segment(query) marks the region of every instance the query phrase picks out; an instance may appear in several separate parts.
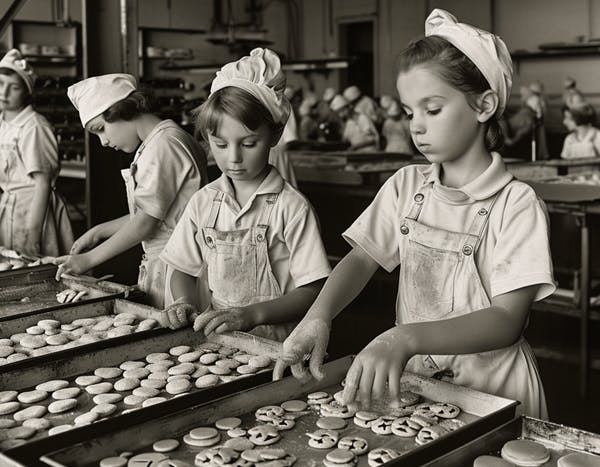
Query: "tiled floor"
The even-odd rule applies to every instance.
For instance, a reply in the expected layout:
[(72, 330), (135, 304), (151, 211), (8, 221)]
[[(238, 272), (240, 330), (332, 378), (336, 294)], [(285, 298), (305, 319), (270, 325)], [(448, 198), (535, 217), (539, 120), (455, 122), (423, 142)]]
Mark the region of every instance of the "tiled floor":
[[(540, 372), (545, 389), (551, 421), (600, 433), (600, 371), (595, 370), (590, 373), (589, 397), (584, 401), (579, 394), (579, 369), (577, 364), (558, 361), (554, 359), (538, 358)], [(380, 299), (383, 295), (371, 286), (368, 290), (334, 321), (329, 349), (332, 358), (358, 352), (376, 335), (394, 324), (394, 304), (392, 299)], [(574, 319), (541, 314), (532, 316), (526, 336), (534, 348), (550, 348), (557, 354), (570, 353), (573, 361), (578, 361), (578, 321)], [(591, 331), (592, 346), (600, 348), (600, 323), (595, 323)]]

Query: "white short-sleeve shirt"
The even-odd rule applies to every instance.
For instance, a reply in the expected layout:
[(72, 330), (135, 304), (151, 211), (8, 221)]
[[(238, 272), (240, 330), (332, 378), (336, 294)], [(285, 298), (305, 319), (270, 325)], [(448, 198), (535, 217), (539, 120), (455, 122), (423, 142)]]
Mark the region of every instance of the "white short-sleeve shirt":
[(544, 204), (529, 185), (515, 180), (507, 185), (512, 177), (506, 170), (504, 163), (498, 153), (493, 153), (492, 163), (480, 176), (460, 189), (450, 188), (442, 185), (439, 178), (440, 164), (410, 165), (399, 170), (384, 184), (371, 204), (342, 235), (353, 246), (358, 245), (370, 255), (377, 263), (390, 272), (400, 264), (406, 237), (399, 232), (403, 217), (407, 215), (413, 202), (413, 197), (425, 183), (433, 183), (432, 195), (426, 197), (418, 221), (426, 225), (455, 232), (463, 233), (467, 231), (475, 214), (472, 205), (501, 191), (492, 209), (475, 258), (477, 267), (484, 287), (490, 298), (527, 286), (541, 285), (534, 300), (540, 300), (551, 294), (555, 289), (549, 241), (548, 219)]
[(274, 193), (279, 193), (269, 219), (267, 234), (268, 238), (268, 255), (273, 272), (283, 293), (287, 293), (293, 289), (327, 277), (331, 270), (322, 241), (316, 216), (310, 204), (306, 198), (282, 178), (276, 168), (271, 167), (268, 175), (245, 206), (241, 207), (235, 198), (233, 188), (227, 176), (223, 175), (197, 192), (191, 199), (185, 211), (160, 257), (166, 263), (178, 270), (199, 278), (205, 265), (199, 245), (196, 241), (196, 233), (207, 226), (213, 200), (218, 192), (223, 192), (224, 196), (215, 226), (218, 230), (227, 231), (251, 228), (256, 226), (263, 204), (256, 199)]

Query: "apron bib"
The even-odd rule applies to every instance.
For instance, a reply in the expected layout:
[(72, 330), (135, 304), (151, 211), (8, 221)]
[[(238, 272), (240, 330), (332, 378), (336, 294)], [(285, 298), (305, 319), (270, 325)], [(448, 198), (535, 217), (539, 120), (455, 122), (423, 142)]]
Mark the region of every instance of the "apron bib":
[[(499, 193), (489, 199), (473, 204), (474, 219), (466, 233), (451, 232), (422, 224), (417, 220), (425, 200), (432, 190), (432, 184), (427, 184), (416, 193), (410, 212), (403, 220), (399, 231), (407, 239), (402, 253), (399, 290), (397, 302), (397, 322), (402, 324), (448, 319), (464, 315), (490, 306), (491, 302), (483, 286), (475, 260), (476, 254), (491, 211)], [(406, 369), (426, 376), (442, 378), (456, 384), (521, 402), (520, 413), (546, 420), (547, 414), (545, 399), (533, 352), (522, 337), (517, 343), (508, 347), (486, 352), (461, 355), (415, 355), (408, 363)]]
[[(246, 229), (225, 231), (214, 228), (223, 201), (224, 193), (219, 191), (213, 200), (207, 225), (198, 232), (196, 239), (208, 269), (208, 286), (212, 294), (211, 302), (214, 310), (247, 306), (256, 303), (272, 300), (281, 296), (282, 292), (272, 270), (268, 254), (268, 222), (278, 194), (271, 194), (263, 198), (264, 202), (256, 226)], [(297, 323), (257, 326), (250, 333), (282, 342)]]
[(589, 158), (598, 157), (598, 153), (594, 145), (594, 138), (596, 135), (596, 131), (589, 131), (587, 135), (580, 141), (571, 144), (570, 149), (573, 158)]

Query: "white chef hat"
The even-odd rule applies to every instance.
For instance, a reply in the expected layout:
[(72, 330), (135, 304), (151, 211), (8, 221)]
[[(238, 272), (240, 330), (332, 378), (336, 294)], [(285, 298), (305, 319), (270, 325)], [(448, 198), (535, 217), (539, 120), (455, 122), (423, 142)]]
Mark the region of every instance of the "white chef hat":
[(387, 115), (390, 117), (396, 117), (402, 114), (402, 110), (399, 104), (396, 100), (392, 100), (390, 104), (386, 110)]
[(343, 96), (348, 102), (352, 102), (356, 100), (361, 96), (361, 92), (359, 88), (356, 86), (348, 86), (343, 92)]
[(340, 96), (339, 94), (334, 96), (334, 97), (331, 101), (330, 106), (331, 110), (336, 111), (337, 111), (349, 105), (349, 103), (347, 99), (341, 95)]
[(379, 103), (381, 108), (385, 110), (389, 108), (392, 103), (394, 102), (394, 98), (389, 95), (385, 94), (380, 97)]
[(443, 9), (434, 9), (425, 21), (425, 36), (441, 36), (462, 52), (476, 65), (488, 82), (491, 88), (498, 96), (499, 104), (495, 115), (501, 115), (506, 105), (512, 85), (512, 63), (509, 51), (501, 38), (493, 34), (464, 23), (459, 23), (456, 17)]
[(289, 101), (284, 94), (286, 79), (281, 67), (279, 56), (269, 49), (256, 48), (251, 51), (249, 56), (245, 56), (237, 61), (228, 63), (219, 70), (211, 86), (211, 94), (226, 87), (236, 87), (246, 91), (256, 98), (268, 109), (276, 123), (286, 124), (291, 108)]
[(79, 113), (83, 128), (91, 120), (102, 113), (114, 104), (124, 99), (137, 89), (135, 77), (129, 74), (115, 73), (88, 78), (78, 82), (67, 88), (67, 95)]
[(330, 87), (329, 87), (324, 90), (322, 98), (325, 102), (330, 102), (336, 94), (336, 90), (334, 88)]
[(15, 72), (22, 78), (26, 85), (30, 94), (34, 93), (33, 92), (35, 77), (34, 71), (25, 58), (23, 58), (19, 50), (15, 49), (10, 49), (0, 61), (0, 67), (8, 68)]

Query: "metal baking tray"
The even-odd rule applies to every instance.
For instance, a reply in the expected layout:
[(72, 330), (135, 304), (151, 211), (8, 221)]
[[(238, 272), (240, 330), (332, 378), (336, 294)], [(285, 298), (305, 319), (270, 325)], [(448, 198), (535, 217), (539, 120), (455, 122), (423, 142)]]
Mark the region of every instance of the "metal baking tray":
[[(24, 333), (28, 327), (36, 325), (38, 321), (45, 319), (51, 319), (59, 321), (64, 325), (80, 318), (86, 318), (125, 313), (131, 314), (140, 320), (149, 319), (155, 319), (162, 327), (166, 327), (165, 319), (162, 311), (149, 306), (122, 299), (109, 299), (101, 298), (87, 303), (80, 302), (64, 305), (60, 308), (49, 311), (42, 311), (30, 312), (15, 316), (0, 318), (0, 338), (8, 338), (17, 333)], [(64, 355), (71, 355), (74, 349), (85, 349), (89, 344), (82, 345), (55, 351), (26, 359), (0, 365), (0, 374), (8, 368), (20, 368), (24, 363), (32, 361), (34, 365), (39, 359), (47, 357), (53, 359), (60, 358)], [(121, 337), (127, 338), (137, 334), (143, 334), (149, 331), (141, 331)], [(103, 340), (107, 342), (113, 342), (113, 338)]]
[(566, 203), (594, 201), (600, 199), (600, 172), (595, 171), (584, 172), (561, 176), (532, 180), (525, 180), (536, 192), (543, 200), (550, 201), (566, 202)]
[[(93, 374), (94, 370), (100, 367), (113, 367), (130, 360), (143, 360), (147, 354), (158, 352), (168, 352), (171, 347), (186, 345), (194, 347), (206, 342), (213, 342), (239, 349), (251, 354), (268, 356), (273, 360), (277, 358), (281, 351), (281, 343), (272, 341), (243, 332), (234, 332), (223, 334), (211, 334), (208, 338), (189, 328), (177, 331), (162, 329), (143, 332), (145, 338), (126, 342), (121, 337), (72, 349), (68, 352), (61, 352), (62, 358), (51, 361), (43, 361), (36, 364), (22, 365), (18, 368), (13, 364), (10, 371), (0, 372), (0, 390), (15, 390), (21, 392), (34, 389), (37, 384), (50, 380), (61, 379), (69, 380), (71, 388), (78, 385), (72, 381), (78, 376)], [(45, 418), (53, 422), (53, 426), (71, 424), (77, 416), (89, 411), (94, 406), (93, 397), (82, 388), (82, 392), (77, 396), (78, 406), (73, 410), (60, 414), (46, 414)], [(261, 384), (271, 379), (269, 370), (263, 370), (255, 374), (226, 383), (222, 383), (215, 387), (225, 386), (224, 390), (219, 390), (218, 394), (227, 394), (238, 390), (242, 381), (245, 386)], [(53, 439), (58, 435), (49, 437), (47, 430), (38, 433), (28, 440), (27, 444), (34, 443), (38, 440)], [(117, 411), (109, 417), (119, 417), (123, 410), (132, 409), (121, 400), (117, 404)], [(215, 388), (199, 389), (194, 386), (189, 393), (193, 395), (209, 391)], [(49, 396), (46, 400), (32, 404), (22, 404), (22, 408), (32, 405), (48, 405), (52, 400)], [(163, 390), (157, 396), (174, 398)], [(124, 397), (132, 393), (132, 391), (121, 392)], [(205, 402), (208, 398), (201, 396), (199, 400)], [(74, 432), (88, 427), (77, 427)], [(114, 382), (121, 377), (106, 381)], [(151, 408), (139, 408), (144, 411)], [(4, 465), (1, 456), (0, 465)], [(41, 356), (35, 360), (42, 360)], [(8, 415), (0, 418), (12, 417)]]
[(549, 449), (552, 458), (543, 467), (556, 467), (558, 458), (571, 452), (585, 452), (600, 455), (600, 435), (570, 427), (530, 417), (519, 417), (425, 465), (428, 467), (468, 467), (472, 466), (474, 459), (481, 455), (494, 455), (499, 457), (502, 446), (508, 441), (520, 438), (539, 442)]
[[(266, 405), (279, 404), (286, 400), (306, 398), (307, 393), (324, 390), (333, 394), (341, 389), (341, 383), (352, 361), (350, 356), (325, 364), (325, 378), (320, 381), (312, 380), (304, 384), (290, 376), (276, 382), (271, 382), (210, 402), (202, 403), (192, 394), (168, 402), (188, 405), (165, 413), (167, 403), (160, 404), (155, 412), (151, 406), (147, 411), (132, 412), (119, 418), (96, 424), (95, 430), (86, 432), (89, 438), (76, 440), (58, 435), (52, 447), (31, 444), (28, 449), (18, 448), (6, 451), (6, 455), (26, 466), (41, 458), (45, 465), (60, 466), (96, 466), (101, 459), (129, 451), (136, 453), (151, 451), (152, 443), (160, 439), (181, 437), (194, 427), (209, 426), (222, 417), (235, 416), (242, 418), (244, 427), (248, 428), (255, 425), (254, 413), (256, 409)], [(367, 429), (359, 428), (350, 421), (345, 429), (340, 432), (342, 436), (354, 434), (367, 438), (371, 449), (384, 446), (394, 448), (404, 453), (397, 461), (404, 460), (407, 465), (417, 466), (436, 458), (469, 441), (499, 426), (514, 417), (517, 402), (493, 396), (445, 382), (426, 378), (406, 372), (402, 378), (402, 389), (416, 392), (426, 399), (453, 403), (463, 408), (460, 418), (467, 422), (465, 426), (424, 446), (417, 446), (413, 439), (376, 435)], [(311, 412), (296, 421), (296, 425), (292, 430), (282, 432), (282, 441), (272, 446), (284, 448), (297, 457), (296, 466), (319, 465), (327, 451), (308, 448), (306, 433), (316, 430), (317, 413)], [(195, 455), (202, 448), (192, 449), (182, 443), (177, 451), (170, 453), (171, 457), (193, 464)], [(384, 402), (373, 408), (383, 414), (390, 407)], [(360, 456), (358, 466), (367, 466), (367, 456)]]
[(104, 280), (96, 282), (94, 278), (86, 276), (73, 276), (69, 278), (63, 278), (59, 281), (55, 280), (56, 267), (49, 268), (46, 267), (34, 270), (26, 268), (16, 270), (8, 275), (0, 276), (0, 318), (41, 311), (50, 311), (76, 304), (62, 304), (57, 301), (56, 297), (57, 293), (68, 288), (79, 291), (85, 290), (87, 294), (77, 304), (86, 303), (102, 298), (127, 298), (133, 293), (142, 295), (135, 286), (128, 286)]

